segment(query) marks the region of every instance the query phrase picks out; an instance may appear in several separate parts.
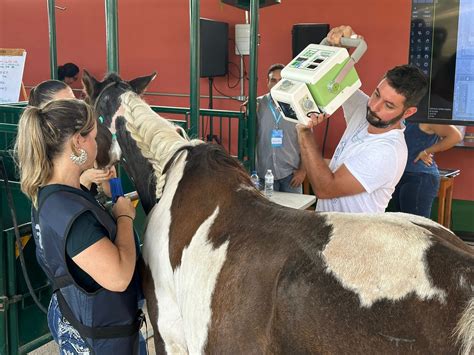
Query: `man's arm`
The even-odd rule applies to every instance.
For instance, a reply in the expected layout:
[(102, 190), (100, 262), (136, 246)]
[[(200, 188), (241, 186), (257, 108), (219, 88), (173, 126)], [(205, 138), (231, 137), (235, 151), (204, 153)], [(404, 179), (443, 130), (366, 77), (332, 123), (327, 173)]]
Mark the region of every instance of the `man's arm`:
[(312, 131), (308, 128), (302, 125), (297, 125), (301, 156), (308, 178), (315, 193), (318, 198), (326, 199), (357, 194), (366, 191), (360, 183), (349, 171), (343, 164), (335, 173), (330, 170), (326, 162), (323, 158), (320, 150), (314, 138)]

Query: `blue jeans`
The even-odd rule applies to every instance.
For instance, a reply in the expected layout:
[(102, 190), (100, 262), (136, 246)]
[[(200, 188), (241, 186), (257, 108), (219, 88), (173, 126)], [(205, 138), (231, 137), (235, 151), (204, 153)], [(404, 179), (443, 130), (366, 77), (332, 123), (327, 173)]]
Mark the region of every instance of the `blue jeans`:
[[(290, 175), (284, 178), (278, 180), (274, 180), (274, 191), (286, 192), (293, 193), (297, 193), (301, 194), (302, 192), (302, 184), (296, 187), (292, 187), (291, 188), (290, 183), (293, 178), (293, 174), (290, 174)], [(264, 190), (265, 182), (265, 180), (260, 178), (260, 184), (261, 190)]]
[[(64, 355), (75, 354), (85, 355), (92, 354), (87, 343), (80, 335), (76, 329), (63, 317), (59, 307), (56, 294), (53, 294), (49, 305), (47, 317), (48, 325), (54, 340), (58, 345), (60, 354), (66, 354)], [(146, 346), (146, 341), (140, 331), (139, 340), (139, 355), (147, 355)]]
[(422, 173), (417, 173), (405, 172), (400, 181), (396, 187), (392, 197), (393, 201), (393, 206), (397, 212), (403, 212), (430, 218), (433, 201), (437, 195), (441, 178), (438, 175)]

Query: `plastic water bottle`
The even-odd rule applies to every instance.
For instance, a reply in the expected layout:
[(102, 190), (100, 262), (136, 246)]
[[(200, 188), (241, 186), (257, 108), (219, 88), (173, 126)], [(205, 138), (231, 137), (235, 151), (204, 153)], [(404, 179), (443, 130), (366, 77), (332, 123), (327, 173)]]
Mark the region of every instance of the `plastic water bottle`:
[(259, 176), (258, 176), (256, 171), (253, 171), (250, 177), (252, 181), (253, 184), (258, 191), (260, 186)]
[(270, 197), (273, 195), (274, 185), (274, 177), (271, 170), (269, 169), (268, 169), (266, 174), (265, 175), (265, 188), (264, 190), (265, 196)]

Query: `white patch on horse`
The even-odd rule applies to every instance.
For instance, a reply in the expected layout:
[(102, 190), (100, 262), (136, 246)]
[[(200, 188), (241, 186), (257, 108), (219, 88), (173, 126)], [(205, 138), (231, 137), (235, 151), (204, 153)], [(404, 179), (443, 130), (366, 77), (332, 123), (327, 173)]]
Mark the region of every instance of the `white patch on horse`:
[(174, 276), (169, 256), (169, 232), (171, 221), (171, 215), (170, 208), (179, 182), (182, 178), (187, 152), (183, 152), (175, 161), (173, 167), (167, 175), (167, 183), (162, 196), (159, 202), (151, 211), (144, 237), (143, 254), (143, 258), (145, 262), (149, 267), (153, 276), (155, 291), (158, 307), (158, 327), (161, 335), (165, 343), (166, 353), (179, 354), (184, 354), (188, 353), (184, 331), (183, 321), (177, 299)]
[[(171, 221), (170, 207), (178, 185), (183, 173), (187, 152), (183, 151), (169, 170), (165, 189), (159, 203), (151, 211), (144, 238), (143, 255), (144, 261), (149, 267), (153, 276), (156, 297), (158, 305), (158, 327), (168, 353), (202, 353), (207, 340), (208, 328), (211, 318), (211, 300), (217, 278), (226, 257), (227, 243), (222, 244), (218, 249), (214, 249), (207, 239), (209, 230), (218, 214), (218, 207), (214, 212), (198, 229), (193, 237), (189, 246), (183, 250), (181, 265), (173, 272), (169, 257), (169, 232)], [(202, 260), (208, 261), (203, 264)]]
[(208, 330), (211, 320), (212, 311), (211, 306), (212, 297), (218, 276), (226, 259), (228, 242), (225, 243), (215, 250), (208, 239), (209, 232), (219, 212), (218, 206), (210, 217), (208, 217), (200, 226), (193, 237), (189, 246), (185, 248), (182, 255), (181, 264), (175, 271), (175, 283), (177, 295), (177, 300), (183, 319), (185, 336), (189, 353), (192, 354), (204, 353), (208, 335)]
[(413, 293), (423, 300), (437, 298), (439, 302), (445, 303), (446, 292), (432, 285), (427, 270), (426, 253), (431, 244), (429, 233), (426, 229), (411, 223), (410, 219), (425, 222), (426, 219), (410, 218), (405, 214), (369, 214), (325, 213), (328, 223), (334, 228), (329, 241), (321, 253), (327, 265), (326, 272), (332, 274), (344, 287), (358, 294), (362, 307), (369, 307), (379, 300), (399, 300)]
[(115, 164), (116, 162), (120, 161), (122, 153), (121, 149), (118, 142), (116, 138), (113, 138), (112, 141), (111, 147), (109, 151), (109, 157), (111, 164)]

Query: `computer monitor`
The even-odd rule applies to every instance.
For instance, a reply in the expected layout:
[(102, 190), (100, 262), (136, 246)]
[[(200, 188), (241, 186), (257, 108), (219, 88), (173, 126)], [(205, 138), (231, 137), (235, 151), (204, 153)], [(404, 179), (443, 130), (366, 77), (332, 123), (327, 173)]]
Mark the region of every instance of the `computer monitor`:
[(470, 0), (413, 0), (412, 5), (409, 62), (421, 68), (429, 78), (429, 91), (418, 107), (418, 112), (410, 120), (421, 122), (442, 123), (460, 125), (474, 125), (474, 2)]

